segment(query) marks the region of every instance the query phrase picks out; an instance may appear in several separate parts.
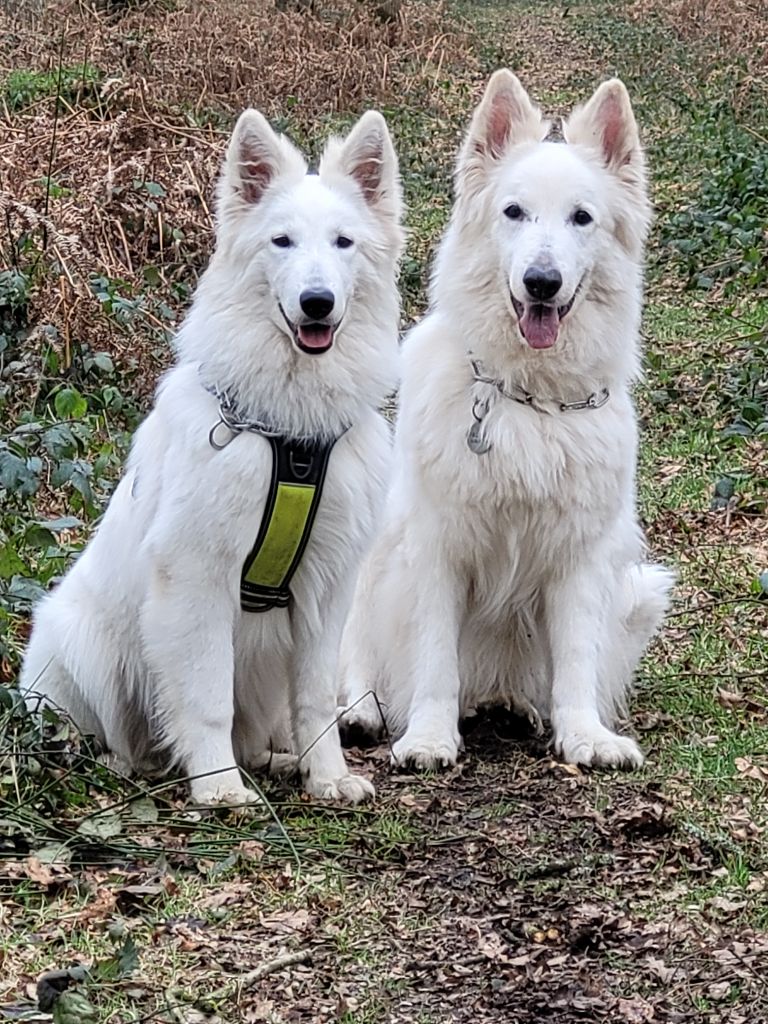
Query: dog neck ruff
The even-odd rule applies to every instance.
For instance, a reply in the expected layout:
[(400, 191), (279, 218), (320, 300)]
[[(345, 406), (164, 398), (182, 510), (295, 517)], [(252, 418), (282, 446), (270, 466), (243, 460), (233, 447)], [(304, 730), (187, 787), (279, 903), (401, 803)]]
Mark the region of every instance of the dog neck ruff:
[(321, 496), (330, 456), (338, 437), (329, 441), (308, 437), (292, 437), (260, 420), (247, 420), (238, 414), (234, 405), (227, 395), (209, 388), (219, 401), (219, 422), (210, 430), (209, 443), (218, 451), (223, 449), (242, 432), (257, 433), (269, 441), (272, 451), (272, 474), (263, 515), (255, 542), (242, 567), (240, 583), (240, 600), (242, 610), (250, 612), (261, 612), (288, 607), (293, 599), (289, 585), (299, 565), (309, 539)]

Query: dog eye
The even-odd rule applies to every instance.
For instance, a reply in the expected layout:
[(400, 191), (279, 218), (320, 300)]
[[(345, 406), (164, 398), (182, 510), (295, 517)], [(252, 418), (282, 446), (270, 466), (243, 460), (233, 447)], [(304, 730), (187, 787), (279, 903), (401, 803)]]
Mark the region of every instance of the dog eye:
[(276, 246), (280, 248), (287, 248), (292, 246), (292, 240), (286, 235), (280, 235), (272, 238), (272, 243)]
[(505, 208), (504, 213), (509, 219), (514, 220), (522, 219), (523, 215), (523, 210), (517, 203), (513, 203)]
[(593, 221), (593, 217), (589, 213), (589, 212), (583, 209), (577, 209), (574, 213), (572, 218), (574, 223), (579, 226), (585, 226), (589, 224)]
[(335, 243), (336, 246), (341, 249), (347, 249), (353, 245), (353, 240), (347, 236), (339, 235), (336, 240)]

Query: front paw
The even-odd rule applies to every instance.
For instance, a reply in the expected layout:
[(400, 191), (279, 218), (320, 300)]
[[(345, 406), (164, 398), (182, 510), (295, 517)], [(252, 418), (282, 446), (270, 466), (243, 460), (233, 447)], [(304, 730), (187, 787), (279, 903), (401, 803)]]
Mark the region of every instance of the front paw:
[(323, 800), (338, 801), (354, 805), (365, 801), (372, 800), (375, 796), (375, 788), (365, 777), (347, 774), (338, 778), (328, 779), (306, 777), (304, 784), (305, 791), (312, 796)]
[(218, 779), (214, 776), (207, 778), (196, 779), (191, 782), (191, 803), (201, 806), (251, 807), (262, 802), (257, 793), (243, 785), (238, 773), (235, 781), (228, 771), (227, 777)]
[(367, 746), (378, 741), (387, 729), (380, 707), (369, 694), (367, 697), (349, 707), (337, 707), (337, 722), (342, 745), (347, 746)]
[(629, 737), (619, 735), (600, 725), (584, 729), (563, 730), (555, 734), (554, 746), (557, 753), (566, 763), (600, 767), (627, 768), (640, 768), (644, 762), (644, 756), (637, 743)]
[(457, 762), (459, 750), (459, 739), (451, 736), (433, 736), (409, 731), (392, 746), (392, 763), (396, 765), (408, 765), (420, 770), (431, 770), (453, 766)]

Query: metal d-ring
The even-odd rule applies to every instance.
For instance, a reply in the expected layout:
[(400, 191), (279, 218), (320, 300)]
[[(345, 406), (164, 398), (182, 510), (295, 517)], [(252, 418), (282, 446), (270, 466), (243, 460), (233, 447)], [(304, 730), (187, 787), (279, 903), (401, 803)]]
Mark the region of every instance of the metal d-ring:
[[(223, 450), (237, 435), (238, 431), (233, 429), (231, 425), (226, 422), (224, 418), (220, 418), (218, 422), (212, 427), (209, 433), (209, 442), (212, 448), (218, 451)], [(223, 443), (219, 443), (214, 436), (220, 427), (224, 427), (228, 433), (227, 439)]]

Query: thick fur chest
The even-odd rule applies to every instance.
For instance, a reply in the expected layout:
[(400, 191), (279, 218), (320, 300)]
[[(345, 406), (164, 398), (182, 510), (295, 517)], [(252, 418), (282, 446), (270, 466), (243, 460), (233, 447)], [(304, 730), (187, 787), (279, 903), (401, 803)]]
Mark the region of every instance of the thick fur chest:
[(523, 595), (539, 580), (601, 550), (626, 549), (628, 538), (634, 538), (634, 477), (636, 442), (635, 418), (628, 395), (619, 395), (602, 409), (568, 413), (543, 413), (503, 398), (493, 401), (482, 428), (488, 451), (475, 455), (466, 442), (473, 421), (470, 394), (462, 393), (440, 437), (428, 435), (416, 442), (421, 479), (444, 526), (446, 543), (450, 543), (485, 593), (500, 587), (507, 593), (514, 578)]

